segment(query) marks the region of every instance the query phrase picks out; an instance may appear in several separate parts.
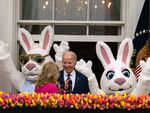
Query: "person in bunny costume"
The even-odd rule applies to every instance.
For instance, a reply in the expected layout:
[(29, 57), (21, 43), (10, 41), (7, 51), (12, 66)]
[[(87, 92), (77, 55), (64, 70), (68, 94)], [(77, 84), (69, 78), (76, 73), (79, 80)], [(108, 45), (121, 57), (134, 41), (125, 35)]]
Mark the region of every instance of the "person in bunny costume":
[(89, 82), (89, 86), (91, 93), (96, 94), (105, 94), (109, 95), (117, 93), (120, 94), (124, 94), (124, 93), (128, 94), (132, 94), (137, 96), (140, 95), (148, 95), (150, 90), (150, 58), (148, 58), (146, 62), (144, 61), (140, 61), (140, 66), (142, 67), (142, 71), (141, 73), (138, 82), (130, 67), (129, 66), (133, 50), (133, 46), (132, 41), (130, 38), (125, 38), (121, 43), (117, 54), (117, 58), (115, 59), (113, 55), (111, 50), (107, 44), (101, 41), (98, 41), (96, 45), (96, 51), (97, 55), (101, 62), (104, 67), (104, 71), (101, 77), (100, 82), (101, 89), (100, 89), (96, 78), (94, 72), (93, 74), (91, 67), (92, 67), (92, 63), (93, 62), (89, 61), (87, 63), (82, 59), (76, 63), (76, 69), (88, 77)]
[[(22, 56), (20, 56), (21, 70), (21, 72), (17, 70), (12, 60), (9, 52), (8, 51), (8, 44), (7, 44), (2, 41), (0, 41), (0, 74), (3, 76), (7, 76), (10, 80), (11, 81), (13, 86), (20, 92), (27, 92), (31, 93), (34, 91), (35, 87), (35, 81), (37, 80), (38, 76), (41, 72), (43, 65), (49, 61), (54, 61), (49, 54), (51, 46), (52, 46), (53, 42), (53, 30), (51, 26), (48, 26), (44, 28), (41, 34), (41, 38), (39, 42), (40, 43), (34, 43), (33, 39), (31, 37), (30, 33), (23, 28), (20, 28), (19, 31), (19, 35), (18, 35), (20, 43), (24, 49), (26, 54)], [(63, 52), (64, 52), (69, 50), (68, 42), (66, 42), (62, 41), (59, 46), (56, 44), (53, 46), (56, 53), (55, 56), (55, 61), (59, 66), (60, 70), (62, 68), (61, 63), (62, 56)]]

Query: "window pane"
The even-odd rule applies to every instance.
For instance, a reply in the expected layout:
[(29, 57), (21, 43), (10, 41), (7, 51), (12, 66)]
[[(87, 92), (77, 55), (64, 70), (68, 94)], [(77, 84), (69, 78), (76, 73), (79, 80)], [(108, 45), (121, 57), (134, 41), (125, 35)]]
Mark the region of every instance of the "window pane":
[[(55, 25), (54, 28), (54, 34), (65, 35), (86, 35), (86, 26), (76, 25)], [(29, 30), (29, 33), (34, 34), (41, 34), (42, 30), (48, 25), (20, 25), (21, 28), (25, 28), (28, 32)]]
[(86, 26), (77, 25), (79, 26), (77, 26), (73, 25), (75, 26), (71, 25), (56, 25), (55, 28), (55, 34), (61, 34), (74, 35), (86, 35)]
[[(56, 20), (87, 20), (87, 6), (88, 2), (87, 0), (22, 0), (21, 9), (21, 19), (26, 20), (51, 20), (53, 19), (52, 14), (53, 16), (53, 7), (54, 7), (54, 18)], [(121, 7), (120, 9), (121, 1), (122, 0), (89, 0), (89, 18), (88, 20), (120, 20), (120, 13)], [(54, 6), (53, 5), (53, 1), (55, 2), (55, 6)]]
[(42, 30), (48, 25), (20, 25), (20, 28), (24, 28), (31, 34), (41, 34)]
[(120, 6), (121, 0), (89, 0), (90, 4), (90, 11), (89, 9), (90, 15), (89, 13), (90, 20), (120, 20)]
[(121, 30), (121, 27), (115, 26), (114, 26), (89, 26), (89, 35), (119, 35), (122, 33), (118, 31), (121, 31), (120, 28)]
[(26, 20), (48, 20), (52, 19), (52, 7), (53, 9), (52, 5), (53, 7), (52, 1), (54, 0), (22, 0), (22, 8), (21, 6), (22, 15), (21, 19)]
[(87, 11), (87, 0), (55, 0), (55, 20), (86, 20), (87, 16), (86, 17)]

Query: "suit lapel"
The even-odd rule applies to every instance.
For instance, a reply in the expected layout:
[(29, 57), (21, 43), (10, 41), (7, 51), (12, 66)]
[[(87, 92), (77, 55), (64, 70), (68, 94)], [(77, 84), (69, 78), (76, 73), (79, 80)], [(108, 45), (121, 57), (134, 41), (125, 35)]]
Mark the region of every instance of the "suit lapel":
[(76, 92), (78, 89), (80, 85), (79, 80), (80, 78), (78, 73), (77, 72), (76, 70), (75, 72), (76, 76), (75, 77), (75, 85), (73, 91), (74, 92)]
[(60, 78), (59, 80), (62, 84), (64, 81), (64, 75), (63, 71), (60, 71)]

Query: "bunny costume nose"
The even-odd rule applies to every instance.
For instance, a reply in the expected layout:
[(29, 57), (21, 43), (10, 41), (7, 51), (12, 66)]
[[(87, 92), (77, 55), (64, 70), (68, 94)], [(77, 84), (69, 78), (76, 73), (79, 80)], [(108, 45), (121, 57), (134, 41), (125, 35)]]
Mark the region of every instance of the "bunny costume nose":
[(117, 78), (117, 80), (116, 78), (114, 82), (119, 85), (123, 85), (121, 84), (125, 83), (126, 80), (123, 78)]
[(36, 65), (32, 63), (30, 63), (26, 65), (26, 68), (30, 71), (36, 67)]

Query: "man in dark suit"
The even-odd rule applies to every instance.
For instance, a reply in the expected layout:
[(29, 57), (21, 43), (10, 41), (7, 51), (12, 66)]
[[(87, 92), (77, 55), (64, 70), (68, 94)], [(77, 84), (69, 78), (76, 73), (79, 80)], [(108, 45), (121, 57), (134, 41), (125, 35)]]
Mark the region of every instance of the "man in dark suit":
[(77, 57), (75, 53), (71, 51), (68, 51), (64, 53), (62, 59), (63, 66), (63, 70), (61, 72), (60, 70), (60, 75), (58, 79), (58, 80), (60, 87), (60, 88), (63, 93), (67, 93), (78, 94), (86, 93), (90, 92), (89, 88), (88, 81), (87, 77), (76, 70), (75, 71), (76, 60), (77, 62)]

